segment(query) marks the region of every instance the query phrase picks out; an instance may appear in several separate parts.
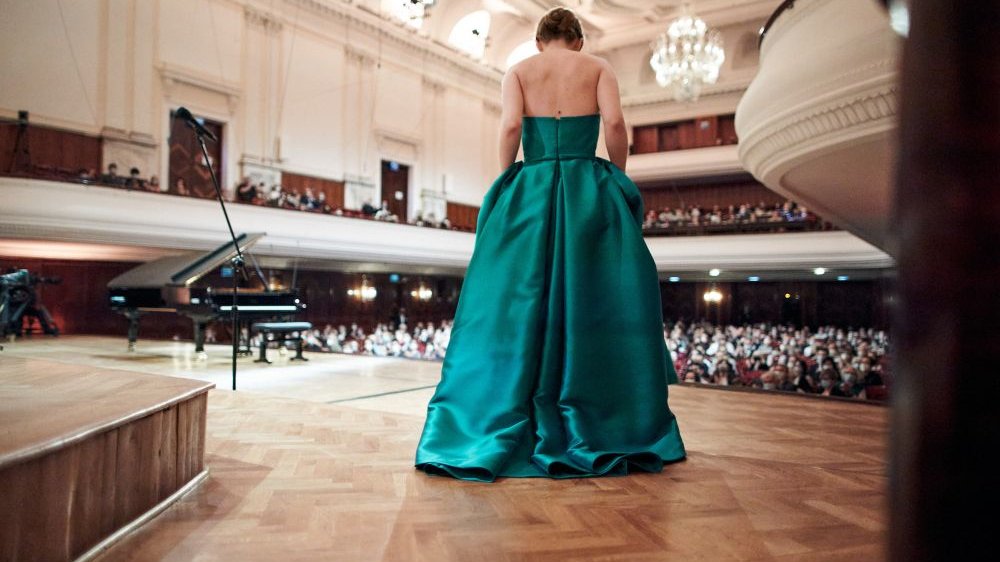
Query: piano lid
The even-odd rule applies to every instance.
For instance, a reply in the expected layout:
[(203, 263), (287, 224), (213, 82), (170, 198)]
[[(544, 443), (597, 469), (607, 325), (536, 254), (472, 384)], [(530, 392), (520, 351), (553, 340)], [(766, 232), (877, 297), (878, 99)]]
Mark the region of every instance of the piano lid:
[[(227, 242), (210, 252), (190, 252), (178, 255), (165, 257), (145, 263), (124, 273), (108, 282), (108, 288), (148, 288), (170, 286), (189, 286), (216, 268), (230, 261), (237, 254), (231, 242)], [(237, 236), (237, 242), (244, 253), (266, 233), (245, 233)]]

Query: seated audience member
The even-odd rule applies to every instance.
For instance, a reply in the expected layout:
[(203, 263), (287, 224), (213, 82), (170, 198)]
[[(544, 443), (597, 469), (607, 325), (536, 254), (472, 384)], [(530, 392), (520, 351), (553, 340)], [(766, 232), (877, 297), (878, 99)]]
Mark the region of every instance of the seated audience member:
[(863, 356), (860, 360), (858, 369), (859, 373), (862, 378), (861, 382), (865, 386), (880, 386), (884, 385), (884, 381), (881, 375), (876, 371), (872, 369), (872, 362), (871, 358), (867, 356)]
[(101, 182), (110, 185), (122, 185), (124, 180), (117, 172), (118, 168), (115, 162), (109, 163), (107, 172), (101, 178)]
[(147, 187), (149, 191), (156, 192), (161, 192), (165, 186), (161, 186), (157, 175), (151, 175), (148, 182)]
[(310, 187), (306, 187), (304, 193), (300, 198), (299, 205), (300, 210), (310, 211), (315, 209), (316, 200), (312, 190)]
[(130, 174), (125, 182), (125, 186), (129, 189), (145, 189), (145, 183), (140, 177), (140, 170), (133, 166), (130, 170)]
[(848, 365), (841, 372), (841, 390), (846, 396), (851, 397), (865, 399), (865, 387), (858, 379), (857, 374), (854, 368)]
[(364, 215), (374, 217), (379, 210), (373, 206), (370, 199), (366, 199), (363, 204), (361, 210)]
[(191, 193), (183, 177), (178, 177), (175, 181), (173, 193), (178, 195), (185, 196), (190, 196)]
[(846, 395), (842, 389), (839, 378), (831, 367), (824, 367), (820, 372), (819, 382), (821, 390), (820, 394), (824, 396), (846, 397)]
[(249, 178), (243, 178), (236, 188), (236, 196), (238, 201), (245, 203), (253, 203), (257, 197), (257, 193), (256, 186), (251, 182)]
[(297, 190), (292, 190), (285, 194), (282, 206), (288, 209), (299, 209), (300, 201), (300, 196)]
[(281, 206), (283, 198), (283, 194), (280, 185), (274, 183), (268, 193), (267, 198), (267, 204), (273, 207), (277, 207)]
[(328, 215), (332, 210), (327, 201), (327, 195), (325, 191), (320, 191), (317, 196), (315, 200), (314, 207), (313, 205), (314, 210), (318, 210)]
[(447, 216), (441, 221), (440, 226), (440, 228), (447, 229), (452, 229), (452, 225), (450, 220)]
[(754, 381), (753, 386), (761, 388), (764, 390), (776, 390), (777, 386), (777, 378), (773, 370), (769, 370), (760, 375), (759, 381)]
[(713, 372), (710, 378), (710, 384), (725, 386), (729, 386), (732, 382), (735, 375), (728, 361), (723, 360), (721, 361), (717, 361)]
[(813, 378), (807, 374), (802, 362), (800, 361), (794, 363), (791, 369), (789, 382), (793, 388), (793, 391), (801, 393), (813, 394), (818, 392), (817, 386)]

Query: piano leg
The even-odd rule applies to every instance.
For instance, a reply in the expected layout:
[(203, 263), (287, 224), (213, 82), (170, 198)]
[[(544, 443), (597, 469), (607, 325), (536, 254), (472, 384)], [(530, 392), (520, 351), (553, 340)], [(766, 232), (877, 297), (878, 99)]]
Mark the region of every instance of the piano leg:
[(128, 334), (128, 352), (134, 352), (136, 348), (136, 344), (139, 328), (140, 312), (136, 310), (129, 310), (123, 313), (129, 321)]
[(304, 342), (304, 338), (300, 335), (297, 339), (296, 355), (290, 360), (297, 360), (308, 361), (308, 359), (303, 356)]
[(195, 351), (197, 360), (207, 360), (207, 354), (204, 350), (205, 336), (205, 330), (207, 326), (207, 322), (198, 320), (194, 320), (194, 329)]

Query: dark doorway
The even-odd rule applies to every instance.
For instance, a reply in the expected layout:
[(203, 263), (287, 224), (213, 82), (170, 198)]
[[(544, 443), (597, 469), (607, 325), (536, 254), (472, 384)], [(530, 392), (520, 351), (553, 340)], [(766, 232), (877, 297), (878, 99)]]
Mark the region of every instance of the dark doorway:
[(381, 165), (381, 201), (377, 202), (376, 207), (384, 200), (387, 204), (388, 210), (399, 218), (399, 222), (403, 223), (407, 222), (407, 198), (409, 166), (393, 161), (382, 160)]
[(207, 147), (210, 163), (206, 163), (194, 131), (182, 120), (174, 119), (174, 112), (171, 110), (171, 129), (169, 141), (169, 193), (206, 198), (216, 198), (208, 166), (210, 164), (219, 178), (220, 184), (225, 187), (225, 179), (222, 175), (221, 163), (223, 132), (223, 123), (199, 118), (205, 127), (221, 141), (217, 143), (208, 142)]

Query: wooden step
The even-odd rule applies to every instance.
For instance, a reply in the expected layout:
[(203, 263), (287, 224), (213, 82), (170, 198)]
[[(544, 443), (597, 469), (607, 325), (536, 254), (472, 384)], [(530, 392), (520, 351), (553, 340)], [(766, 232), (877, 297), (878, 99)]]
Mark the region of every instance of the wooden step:
[(69, 560), (91, 554), (107, 546), (105, 541), (149, 518), (205, 477), (204, 452), (207, 393), (215, 385), (188, 379), (5, 356), (0, 359), (0, 560)]

